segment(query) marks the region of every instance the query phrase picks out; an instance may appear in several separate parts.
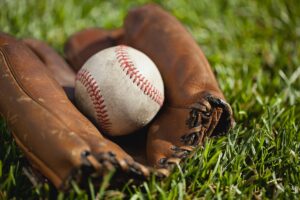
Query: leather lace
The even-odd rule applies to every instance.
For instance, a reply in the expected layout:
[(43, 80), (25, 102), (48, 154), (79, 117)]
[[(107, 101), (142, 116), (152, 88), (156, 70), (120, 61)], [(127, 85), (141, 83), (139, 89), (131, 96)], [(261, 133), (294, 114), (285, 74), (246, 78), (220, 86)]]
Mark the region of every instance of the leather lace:
[(189, 114), (189, 118), (187, 119), (186, 123), (189, 129), (189, 132), (183, 136), (181, 137), (181, 141), (186, 145), (195, 146), (197, 145), (203, 140), (206, 129), (204, 126), (205, 124), (209, 123), (210, 112), (204, 111), (201, 106), (201, 108), (198, 106), (192, 106), (191, 110)]

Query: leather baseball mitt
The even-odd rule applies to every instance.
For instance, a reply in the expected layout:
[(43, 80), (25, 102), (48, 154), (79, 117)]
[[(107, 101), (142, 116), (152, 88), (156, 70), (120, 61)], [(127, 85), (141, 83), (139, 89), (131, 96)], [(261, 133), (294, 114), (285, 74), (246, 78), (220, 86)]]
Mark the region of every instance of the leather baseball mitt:
[(230, 106), (226, 101), (218, 85), (215, 77), (208, 62), (203, 53), (195, 41), (177, 19), (156, 5), (147, 5), (130, 11), (124, 22), (124, 29), (110, 30), (105, 30), (98, 28), (93, 28), (81, 31), (73, 35), (66, 44), (65, 49), (66, 58), (76, 72), (87, 59), (98, 51), (108, 47), (120, 44), (125, 44), (140, 50), (148, 55), (158, 67), (164, 81), (166, 94), (165, 99), (165, 103), (161, 111), (151, 124), (148, 130), (146, 142), (146, 160), (144, 164), (155, 167), (164, 175), (168, 175), (173, 165), (178, 163), (184, 158), (188, 156), (197, 146), (202, 145), (205, 138), (226, 133), (233, 124), (232, 111)]
[(153, 167), (157, 168), (160, 175), (168, 175), (174, 163), (178, 163), (187, 156), (209, 136), (225, 133), (232, 125), (232, 112), (217, 84), (216, 80), (208, 63), (201, 50), (191, 36), (175, 18), (157, 6), (153, 5), (148, 5), (136, 9), (130, 12), (126, 19), (124, 28), (109, 31), (96, 28), (84, 30), (72, 36), (66, 44), (65, 54), (75, 73), (89, 57), (98, 51), (108, 47), (120, 44), (127, 44), (144, 52), (156, 63), (164, 80), (166, 95), (166, 101), (161, 111), (149, 126), (139, 132), (125, 137), (109, 138), (102, 136), (92, 123), (81, 114), (72, 103), (73, 97), (74, 73), (65, 62), (47, 45), (39, 41), (31, 39), (20, 41), (6, 34), (0, 33), (0, 112), (5, 118), (17, 143), (35, 168), (51, 181), (58, 188), (67, 188), (70, 179), (81, 180), (88, 176), (98, 179), (107, 171), (116, 168), (125, 175), (131, 176), (148, 177)]

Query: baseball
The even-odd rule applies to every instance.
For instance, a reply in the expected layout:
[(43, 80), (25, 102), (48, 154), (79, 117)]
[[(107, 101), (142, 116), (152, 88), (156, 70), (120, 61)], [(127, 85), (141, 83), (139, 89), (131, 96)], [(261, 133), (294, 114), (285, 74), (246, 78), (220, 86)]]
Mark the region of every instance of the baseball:
[(160, 109), (164, 101), (164, 88), (162, 78), (156, 66), (150, 58), (143, 53), (131, 47), (123, 45), (108, 48), (101, 51), (89, 58), (77, 74), (75, 85), (75, 100), (79, 109), (88, 117), (106, 134), (113, 136), (117, 136), (129, 134), (141, 128), (150, 122)]

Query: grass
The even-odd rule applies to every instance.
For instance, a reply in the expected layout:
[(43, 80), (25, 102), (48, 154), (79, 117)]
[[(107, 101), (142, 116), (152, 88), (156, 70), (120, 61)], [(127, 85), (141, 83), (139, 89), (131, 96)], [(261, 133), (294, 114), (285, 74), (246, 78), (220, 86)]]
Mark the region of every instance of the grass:
[[(116, 189), (107, 188), (109, 181), (108, 176), (99, 188), (90, 187), (88, 191), (83, 190), (74, 184), (71, 191), (66, 194), (58, 192), (49, 184), (33, 187), (23, 173), (22, 168), (26, 165), (26, 161), (16, 146), (3, 120), (0, 125), (0, 199), (81, 199), (96, 198), (167, 199), (192, 199), (196, 198), (217, 199), (299, 199), (300, 193), (300, 137), (299, 132), (300, 110), (300, 47), (300, 5), (296, 0), (284, 1), (277, 0), (255, 1), (219, 0), (164, 1), (156, 1), (176, 16), (191, 32), (203, 49), (217, 76), (220, 86), (233, 108), (237, 126), (226, 136), (208, 140), (204, 147), (199, 149), (193, 158), (177, 168), (170, 177), (162, 181), (152, 179), (139, 186), (126, 185), (122, 188)], [(19, 37), (33, 37), (44, 40), (62, 52), (63, 45), (69, 35), (86, 27), (97, 26), (108, 28), (120, 27), (128, 9), (148, 1), (81, 1), (77, 0), (63, 1), (59, 0), (43, 1), (23, 1), (1, 0), (0, 24), (1, 30)]]

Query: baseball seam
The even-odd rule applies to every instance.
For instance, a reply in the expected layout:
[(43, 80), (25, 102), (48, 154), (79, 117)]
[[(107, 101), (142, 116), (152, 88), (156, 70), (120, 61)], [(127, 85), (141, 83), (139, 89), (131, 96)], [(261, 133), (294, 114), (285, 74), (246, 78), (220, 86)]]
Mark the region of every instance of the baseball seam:
[(123, 45), (119, 46), (115, 48), (116, 57), (118, 61), (120, 66), (122, 69), (126, 74), (133, 82), (133, 83), (137, 85), (144, 94), (148, 96), (154, 101), (161, 106), (162, 106), (164, 99), (163, 95), (159, 92), (159, 90), (152, 85), (139, 71), (134, 65), (133, 61), (131, 60), (127, 50), (127, 46)]
[(76, 77), (76, 81), (79, 81), (86, 89), (92, 101), (96, 115), (96, 120), (100, 123), (100, 127), (103, 131), (108, 132), (110, 129), (112, 124), (110, 121), (107, 110), (104, 100), (103, 96), (101, 95), (101, 91), (96, 81), (88, 71), (84, 69), (83, 69), (78, 72), (78, 73)]

